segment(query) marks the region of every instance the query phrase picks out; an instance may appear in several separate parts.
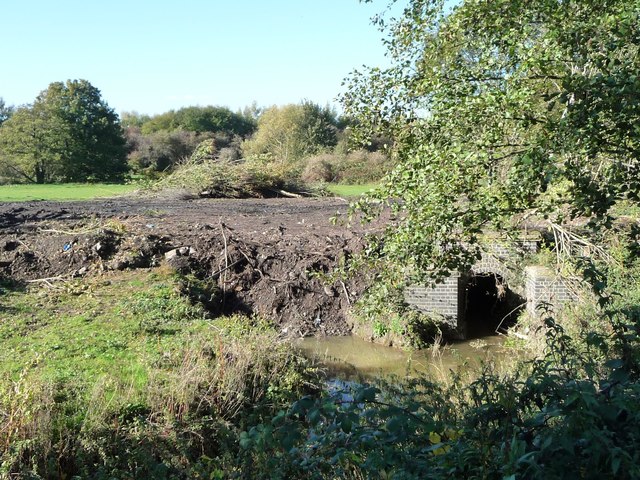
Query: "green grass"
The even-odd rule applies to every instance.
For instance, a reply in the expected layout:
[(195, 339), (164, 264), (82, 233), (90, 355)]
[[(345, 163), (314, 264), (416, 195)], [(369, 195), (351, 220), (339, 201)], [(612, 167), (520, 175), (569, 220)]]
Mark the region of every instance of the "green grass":
[(119, 383), (138, 385), (144, 383), (145, 371), (161, 357), (181, 346), (190, 335), (207, 327), (203, 312), (178, 293), (172, 276), (133, 272), (128, 272), (107, 281), (71, 282), (58, 291), (38, 290), (23, 292), (8, 292), (0, 296), (0, 375), (8, 375), (15, 378), (23, 369), (28, 368), (39, 377), (55, 381), (66, 380), (73, 377), (83, 383), (105, 376), (117, 379)]
[(239, 429), (247, 419), (269, 418), (290, 401), (305, 393), (310, 378), (306, 361), (297, 356), (290, 345), (278, 340), (278, 332), (264, 321), (237, 315), (210, 319), (201, 305), (187, 296), (203, 289), (213, 296), (213, 285), (190, 276), (180, 276), (165, 266), (151, 270), (115, 272), (98, 277), (57, 284), (50, 288), (33, 286), (24, 290), (0, 283), (0, 478), (93, 478), (104, 480), (115, 478), (223, 478), (208, 472), (205, 476), (193, 475), (191, 469), (205, 471), (218, 469), (206, 463), (215, 457), (236, 458)]
[(53, 184), (37, 185), (33, 184), (21, 185), (0, 185), (0, 202), (16, 202), (40, 200), (88, 200), (96, 198), (112, 197), (128, 193), (140, 188), (136, 185), (120, 184), (78, 184), (70, 183), (68, 184)]
[(336, 196), (345, 197), (356, 197), (361, 195), (378, 186), (378, 184), (374, 183), (368, 184), (354, 185), (336, 184), (328, 184), (326, 187), (330, 192)]

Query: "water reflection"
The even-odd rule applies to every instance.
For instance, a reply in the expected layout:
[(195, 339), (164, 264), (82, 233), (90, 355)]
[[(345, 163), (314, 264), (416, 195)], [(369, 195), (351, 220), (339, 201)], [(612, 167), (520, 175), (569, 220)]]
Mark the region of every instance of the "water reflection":
[(499, 359), (504, 350), (504, 336), (494, 335), (468, 341), (453, 343), (442, 347), (435, 352), (430, 349), (414, 352), (408, 352), (371, 343), (355, 337), (331, 337), (302, 339), (296, 343), (305, 355), (319, 359), (330, 371), (335, 376), (346, 379), (355, 378), (359, 375), (366, 377), (387, 376), (414, 376), (426, 373), (445, 374), (451, 369), (455, 370), (465, 362), (472, 368), (478, 368), (484, 360)]

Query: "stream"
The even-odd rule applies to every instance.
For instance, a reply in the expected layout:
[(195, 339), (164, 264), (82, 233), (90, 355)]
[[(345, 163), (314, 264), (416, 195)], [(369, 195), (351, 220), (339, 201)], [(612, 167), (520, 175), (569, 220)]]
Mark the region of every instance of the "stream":
[(492, 335), (465, 341), (450, 343), (435, 349), (431, 348), (419, 351), (408, 352), (400, 349), (382, 346), (354, 337), (311, 337), (300, 340), (297, 345), (305, 356), (316, 359), (329, 370), (331, 376), (345, 380), (351, 380), (360, 377), (368, 378), (396, 376), (409, 377), (423, 374), (444, 375), (466, 363), (471, 368), (478, 368), (484, 360), (499, 360), (504, 354), (504, 336)]

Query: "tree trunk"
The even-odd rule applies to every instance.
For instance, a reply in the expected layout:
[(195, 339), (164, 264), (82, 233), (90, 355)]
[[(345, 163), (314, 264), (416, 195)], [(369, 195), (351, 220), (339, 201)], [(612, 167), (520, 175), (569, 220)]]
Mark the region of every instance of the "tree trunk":
[(37, 184), (44, 184), (45, 182), (45, 169), (38, 167), (36, 167), (35, 172), (35, 179)]

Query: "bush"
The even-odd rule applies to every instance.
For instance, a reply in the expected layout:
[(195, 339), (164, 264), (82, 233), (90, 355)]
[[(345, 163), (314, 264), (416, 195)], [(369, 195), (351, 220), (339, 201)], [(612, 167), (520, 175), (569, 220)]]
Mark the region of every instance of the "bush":
[(307, 159), (304, 169), (301, 175), (301, 179), (306, 182), (311, 183), (331, 182), (335, 181), (335, 174), (336, 156), (329, 154), (320, 154)]
[(392, 166), (390, 159), (380, 152), (370, 152), (363, 150), (359, 150), (346, 154), (321, 154), (310, 157), (305, 160), (305, 166), (301, 178), (307, 182), (332, 182), (350, 184), (358, 184), (373, 183), (381, 180)]
[(344, 162), (338, 166), (337, 179), (338, 182), (352, 184), (360, 184), (371, 183), (379, 181), (387, 174), (392, 165), (391, 160), (385, 155), (379, 152), (370, 152), (363, 150), (358, 150), (348, 154)]

